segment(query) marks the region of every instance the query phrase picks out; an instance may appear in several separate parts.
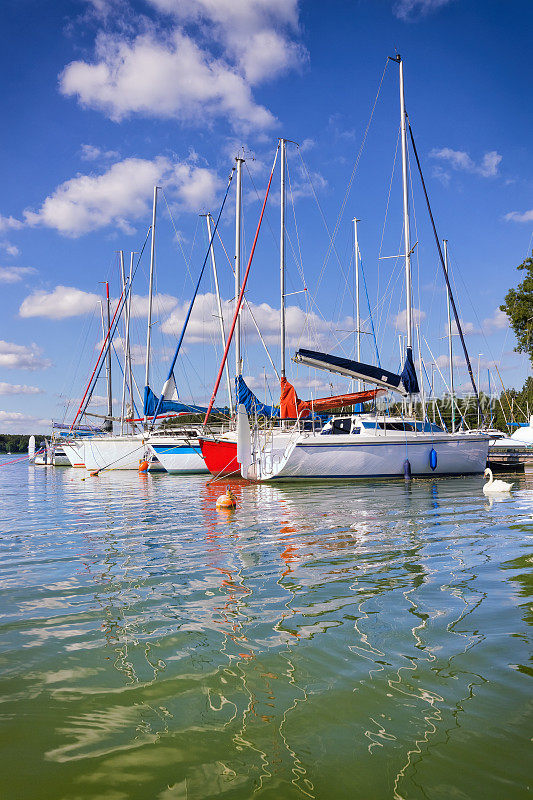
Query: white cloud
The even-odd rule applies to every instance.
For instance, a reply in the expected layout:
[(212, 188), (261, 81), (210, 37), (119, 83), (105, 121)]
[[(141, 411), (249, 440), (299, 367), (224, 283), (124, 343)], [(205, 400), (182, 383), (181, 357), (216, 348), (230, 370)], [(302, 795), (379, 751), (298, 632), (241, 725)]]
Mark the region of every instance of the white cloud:
[(23, 223), (19, 220), (11, 216), (7, 217), (0, 215), (0, 231), (5, 231), (11, 229), (19, 229), (22, 227)]
[(0, 283), (15, 283), (21, 281), (25, 275), (29, 275), (36, 274), (37, 270), (30, 267), (0, 267)]
[[(167, 314), (178, 305), (178, 299), (170, 295), (163, 293), (158, 293), (153, 296), (153, 313), (158, 314)], [(131, 317), (147, 317), (148, 311), (148, 295), (143, 296), (132, 294), (131, 303)]]
[[(406, 309), (404, 309), (393, 317), (393, 321), (394, 327), (403, 330), (406, 328), (407, 322), (407, 313)], [(412, 317), (412, 324), (414, 325), (419, 324), (426, 318), (426, 314), (423, 310), (413, 307), (411, 315)]]
[(202, 25), (203, 29), (214, 41), (223, 44), (225, 53), (251, 85), (268, 80), (288, 70), (301, 66), (307, 59), (307, 52), (303, 46), (290, 38), (298, 29), (298, 0), (150, 0), (151, 4), (159, 10), (172, 15), (181, 22), (191, 22)]
[(185, 161), (175, 162), (161, 156), (153, 160), (130, 158), (115, 163), (106, 171), (97, 175), (79, 175), (61, 184), (46, 198), (37, 212), (26, 210), (24, 214), (26, 223), (31, 226), (40, 225), (56, 229), (60, 233), (67, 236), (76, 237), (93, 230), (113, 225), (128, 233), (132, 233), (131, 222), (148, 216), (154, 185), (161, 185), (167, 190), (169, 195), (181, 208), (198, 211), (213, 202), (221, 182), (213, 171), (196, 165), (197, 157), (193, 152)]
[(506, 329), (509, 325), (507, 314), (499, 309), (496, 309), (491, 317), (484, 319), (482, 326), (483, 329), (486, 334), (490, 334), (498, 330)]
[(519, 212), (515, 211), (507, 213), (504, 217), (506, 221), (523, 222), (530, 223), (528, 222), (533, 222), (533, 208), (524, 212)]
[[(19, 310), (19, 315), (24, 318), (39, 317), (57, 320), (78, 316), (93, 312), (102, 298), (99, 295), (76, 288), (59, 285), (50, 291), (40, 290), (35, 291), (23, 300)], [(177, 305), (178, 301), (175, 297), (162, 293), (156, 293), (153, 298), (153, 312), (157, 314), (167, 314)], [(133, 294), (131, 300), (131, 311), (132, 317), (146, 317), (148, 310), (148, 295), (144, 296)], [(111, 314), (115, 311), (118, 298), (113, 298), (111, 302)]]
[(70, 287), (59, 285), (49, 293), (44, 290), (37, 290), (24, 299), (19, 310), (19, 315), (24, 318), (35, 317), (42, 317), (57, 320), (92, 312), (97, 306), (99, 299), (98, 295)]
[(13, 433), (30, 433), (38, 428), (42, 428), (50, 425), (50, 420), (41, 419), (19, 412), (6, 411), (0, 410), (0, 427), (2, 431)]
[(451, 2), (451, 0), (398, 0), (393, 8), (394, 15), (403, 20), (409, 20), (420, 16), (424, 16), (441, 8)]
[(4, 382), (0, 382), (0, 396), (17, 395), (27, 395), (42, 394), (43, 390), (34, 386), (11, 384)]
[(117, 151), (111, 150), (104, 151), (96, 146), (89, 144), (81, 144), (81, 159), (88, 161), (94, 161), (102, 159), (111, 159), (116, 158), (120, 155)]
[[(441, 355), (437, 357), (436, 362), (437, 366), (441, 369), (448, 368), (450, 363), (449, 355)], [(453, 363), (454, 367), (461, 368), (466, 367), (466, 362), (464, 358), (454, 354), (453, 359)]]
[(47, 359), (42, 358), (42, 350), (35, 344), (31, 344), (30, 346), (20, 345), (2, 340), (0, 340), (0, 367), (12, 369), (27, 369), (32, 371), (45, 369), (51, 366), (51, 361)]
[[(353, 329), (354, 319), (347, 317), (339, 322), (325, 320), (314, 313), (308, 313), (296, 306), (286, 306), (286, 325), (287, 341), (290, 346), (323, 345), (334, 343), (336, 328)], [(185, 339), (186, 345), (206, 341), (219, 341), (219, 326), (216, 307), (216, 299), (214, 293), (205, 293), (197, 296), (189, 322)], [(265, 341), (269, 344), (279, 345), (280, 311), (265, 303), (257, 304), (250, 302), (250, 308)], [(178, 306), (163, 323), (162, 328), (163, 333), (177, 335), (181, 329), (189, 303), (183, 303)], [(246, 306), (242, 312), (242, 325), (248, 340), (258, 340), (257, 332)], [(234, 310), (234, 303), (231, 299), (222, 302), (225, 325), (228, 333)]]
[[(497, 175), (500, 162), (502, 161), (502, 156), (496, 151), (489, 151), (484, 154), (481, 162), (476, 163), (466, 151), (455, 150), (445, 147), (443, 148), (435, 148), (429, 154), (431, 158), (437, 159), (448, 164), (452, 169), (479, 175), (483, 177), (493, 177)], [(442, 172), (438, 177), (442, 180), (447, 174)]]
[(0, 243), (0, 249), (4, 249), (9, 256), (15, 257), (19, 255), (20, 251), (18, 247), (9, 242), (5, 241)]
[[(469, 321), (465, 321), (461, 319), (460, 322), (463, 335), (470, 335), (479, 334), (480, 330), (475, 327), (474, 323)], [(455, 320), (452, 320), (451, 328), (452, 330), (452, 335), (458, 335), (458, 329)], [(447, 326), (443, 334), (448, 335), (448, 331)]]
[(188, 36), (177, 28), (164, 38), (149, 32), (141, 34), (130, 41), (120, 37), (101, 34), (97, 39), (96, 63), (79, 61), (70, 63), (60, 76), (60, 89), (66, 96), (76, 96), (82, 105), (99, 109), (116, 122), (134, 114), (151, 117), (174, 118), (203, 125), (210, 120), (221, 116), (228, 117), (234, 127), (246, 125), (256, 128), (270, 127), (275, 120), (268, 110), (254, 102), (249, 84), (235, 69), (204, 51)]
[[(307, 50), (298, 42), (298, 0), (147, 0), (154, 10), (165, 17), (155, 21), (134, 13), (126, 5), (92, 0), (95, 10), (106, 25), (106, 31), (97, 35), (94, 61), (73, 61), (60, 74), (60, 89), (65, 95), (76, 96), (81, 104), (99, 109), (116, 121), (133, 114), (177, 119), (201, 126), (218, 117), (226, 117), (234, 128), (250, 127), (262, 129), (273, 124), (274, 118), (270, 111), (254, 102), (252, 87), (301, 66), (308, 58)], [(115, 18), (116, 32), (109, 32), (109, 20)]]

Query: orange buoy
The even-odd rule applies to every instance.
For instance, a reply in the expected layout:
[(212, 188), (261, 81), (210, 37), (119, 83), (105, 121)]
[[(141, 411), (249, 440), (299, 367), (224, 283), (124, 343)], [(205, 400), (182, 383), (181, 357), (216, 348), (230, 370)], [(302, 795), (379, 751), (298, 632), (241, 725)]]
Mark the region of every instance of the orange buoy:
[(90, 477), (98, 477), (99, 473), (99, 470), (95, 470), (90, 472)]
[(146, 473), (148, 470), (149, 466), (149, 462), (146, 460), (140, 460), (139, 463), (139, 467), (138, 469), (139, 473)]
[(219, 497), (216, 502), (216, 509), (227, 509), (231, 510), (236, 508), (236, 499), (232, 492), (230, 487), (228, 487), (225, 494)]

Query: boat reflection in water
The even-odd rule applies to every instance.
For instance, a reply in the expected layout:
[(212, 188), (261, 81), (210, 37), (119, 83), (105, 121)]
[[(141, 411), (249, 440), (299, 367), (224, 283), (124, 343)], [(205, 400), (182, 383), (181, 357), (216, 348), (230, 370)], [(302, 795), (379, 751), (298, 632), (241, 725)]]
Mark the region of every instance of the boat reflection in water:
[[(488, 798), (502, 797), (492, 755), (496, 747), (514, 797), (525, 784), (528, 760), (519, 724), (528, 688), (529, 601), (527, 531), (531, 532), (531, 504), (521, 493), (489, 508), (479, 478), (286, 485), (223, 481), (210, 483), (201, 475), (183, 481), (162, 475), (104, 472), (100, 481), (80, 481), (75, 471), (32, 470), (25, 514), (19, 501), (6, 518), (4, 535), (11, 548), (9, 565), (1, 569), (4, 588), (17, 593), (4, 629), (4, 670), (18, 670), (17, 716), (6, 698), (4, 725), (7, 741), (17, 741), (13, 762), (18, 796), (28, 797), (37, 780), (43, 800), (58, 798), (66, 777), (78, 785), (80, 797), (116, 796), (157, 798), (177, 796), (250, 798), (253, 794), (281, 797), (420, 797), (419, 786), (431, 797), (439, 789), (475, 797), (472, 786), (482, 787)], [(229, 482), (237, 500), (236, 512), (219, 512), (214, 504)], [(55, 496), (53, 525), (42, 528), (42, 506)], [(450, 761), (461, 767), (468, 758), (469, 769), (448, 770)]]

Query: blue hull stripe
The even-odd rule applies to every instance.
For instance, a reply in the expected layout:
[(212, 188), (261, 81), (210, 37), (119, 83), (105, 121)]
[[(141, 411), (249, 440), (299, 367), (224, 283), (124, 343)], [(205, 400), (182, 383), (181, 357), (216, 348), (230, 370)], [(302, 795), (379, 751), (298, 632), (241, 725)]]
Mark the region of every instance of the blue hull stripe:
[(156, 453), (166, 454), (181, 455), (186, 455), (199, 454), (199, 449), (187, 446), (172, 446), (158, 445), (152, 444), (152, 447)]

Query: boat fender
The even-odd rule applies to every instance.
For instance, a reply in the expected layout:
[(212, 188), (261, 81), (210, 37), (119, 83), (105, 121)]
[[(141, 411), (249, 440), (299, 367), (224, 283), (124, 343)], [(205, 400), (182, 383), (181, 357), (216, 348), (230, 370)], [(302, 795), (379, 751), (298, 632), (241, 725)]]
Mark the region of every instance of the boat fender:
[(228, 487), (226, 493), (218, 498), (216, 502), (216, 509), (236, 509), (236, 499), (232, 492), (230, 487)]
[(139, 473), (146, 473), (148, 470), (149, 466), (149, 462), (146, 460), (140, 460), (139, 463), (139, 467), (138, 469)]
[(411, 472), (411, 466), (408, 458), (406, 458), (403, 463), (403, 466), (404, 476), (406, 480), (411, 480), (412, 477)]
[(429, 464), (432, 471), (436, 470), (437, 464), (437, 453), (434, 448), (432, 448), (429, 455)]

